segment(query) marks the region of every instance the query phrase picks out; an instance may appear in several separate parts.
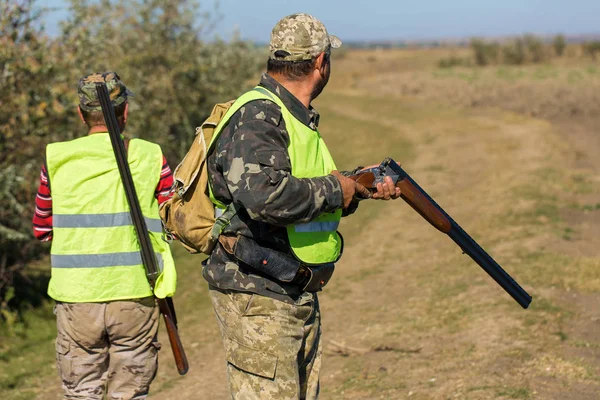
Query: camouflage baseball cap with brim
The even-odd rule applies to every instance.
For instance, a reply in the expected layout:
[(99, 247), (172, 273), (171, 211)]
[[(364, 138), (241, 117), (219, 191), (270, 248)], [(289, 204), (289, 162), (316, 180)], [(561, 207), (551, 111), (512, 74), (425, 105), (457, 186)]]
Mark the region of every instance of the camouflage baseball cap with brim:
[(133, 93), (129, 91), (116, 72), (105, 72), (103, 73), (95, 73), (82, 77), (78, 83), (78, 93), (81, 109), (88, 111), (101, 111), (101, 107), (98, 98), (95, 84), (101, 82), (105, 82), (107, 86), (111, 101), (113, 106), (117, 106), (126, 101), (129, 96), (133, 96)]
[(270, 48), (270, 58), (275, 60), (286, 61), (300, 61), (309, 60), (328, 50), (330, 48), (339, 48), (342, 44), (341, 40), (335, 36), (329, 35), (323, 23), (307, 13), (298, 13), (284, 17), (276, 24), (271, 33)]

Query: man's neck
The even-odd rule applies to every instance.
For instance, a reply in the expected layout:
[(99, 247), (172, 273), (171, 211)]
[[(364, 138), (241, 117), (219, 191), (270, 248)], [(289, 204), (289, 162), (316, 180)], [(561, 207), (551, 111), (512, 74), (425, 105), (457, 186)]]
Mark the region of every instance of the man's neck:
[(309, 86), (306, 81), (293, 81), (286, 79), (282, 74), (277, 74), (267, 73), (299, 100), (306, 108), (309, 108), (310, 103), (312, 99), (311, 97), (312, 93), (312, 87)]
[(88, 134), (89, 135), (97, 133), (104, 133), (108, 132), (108, 128), (104, 125), (99, 125), (97, 126), (93, 126), (89, 129)]

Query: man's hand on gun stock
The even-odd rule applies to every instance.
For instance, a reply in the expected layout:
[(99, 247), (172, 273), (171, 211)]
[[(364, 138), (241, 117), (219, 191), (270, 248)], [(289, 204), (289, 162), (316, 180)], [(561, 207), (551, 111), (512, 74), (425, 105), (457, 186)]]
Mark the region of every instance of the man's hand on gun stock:
[[(372, 194), (372, 199), (381, 200), (394, 200), (400, 197), (401, 193), (401, 189), (399, 187), (395, 187), (393, 180), (391, 177), (386, 176), (384, 179), (385, 183), (378, 183), (376, 186), (377, 191)], [(363, 168), (360, 170), (362, 171), (380, 166), (380, 164), (374, 164)]]
[[(391, 177), (385, 177), (383, 183), (379, 183), (373, 188), (373, 192), (361, 184), (341, 174), (337, 171), (332, 171), (332, 173), (340, 182), (343, 193), (343, 197), (344, 209), (346, 209), (354, 199), (364, 199), (387, 200), (396, 199), (400, 197), (401, 191), (399, 187), (395, 187)], [(375, 165), (363, 168), (362, 170), (379, 166), (379, 164), (375, 164)]]
[(343, 208), (347, 209), (355, 197), (367, 199), (373, 197), (370, 191), (362, 185), (351, 179), (341, 174), (336, 170), (335, 170), (330, 173), (337, 178), (340, 183), (341, 188), (343, 193)]
[(387, 175), (384, 179), (385, 183), (379, 183), (376, 185), (377, 191), (373, 193), (371, 198), (377, 200), (390, 200), (390, 199), (394, 200), (400, 197), (401, 193), (401, 189), (399, 187), (395, 187), (392, 178)]

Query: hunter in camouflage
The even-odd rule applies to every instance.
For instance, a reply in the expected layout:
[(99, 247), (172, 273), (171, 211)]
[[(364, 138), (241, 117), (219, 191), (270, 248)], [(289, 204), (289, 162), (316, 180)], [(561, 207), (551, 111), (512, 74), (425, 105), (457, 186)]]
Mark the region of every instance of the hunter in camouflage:
[[(242, 242), (239, 237), (248, 238), (266, 251), (293, 255), (286, 226), (310, 222), (322, 214), (342, 209), (343, 217), (351, 214), (359, 207), (355, 195), (372, 196), (365, 188), (347, 177), (351, 172), (332, 172), (328, 175), (311, 178), (295, 178), (288, 150), (291, 143), (290, 129), (298, 129), (286, 126), (283, 109), (271, 100), (252, 100), (239, 109), (228, 121), (208, 158), (209, 181), (215, 198), (225, 205), (233, 204), (237, 212), (223, 232), (217, 245), (204, 264), (203, 275), (209, 284), (211, 298), (225, 347), (229, 388), (233, 399), (314, 399), (318, 397), (322, 347), (319, 303), (317, 293), (304, 291), (304, 266), (299, 266), (293, 281), (281, 281), (235, 257), (235, 246)], [(331, 49), (341, 46), (340, 40), (329, 34), (322, 23), (308, 14), (294, 14), (280, 20), (272, 31), (267, 72), (262, 75), (259, 86), (278, 97), (290, 116), (315, 132), (319, 123), (319, 113), (309, 104), (324, 88), (329, 77)], [(400, 194), (386, 183), (372, 197), (382, 199), (397, 198)]]
[[(234, 200), (243, 205), (224, 232), (225, 235), (241, 235), (252, 238), (264, 246), (284, 252), (290, 252), (285, 225), (298, 222), (308, 222), (320, 214), (338, 209), (342, 201), (342, 193), (338, 179), (331, 175), (310, 179), (295, 179), (291, 174), (291, 166), (287, 150), (289, 139), (280, 108), (271, 101), (259, 100), (248, 103), (233, 116), (228, 125), (223, 131), (214, 151), (210, 154), (208, 163), (209, 175), (214, 196), (226, 205)], [(292, 303), (293, 297), (301, 294), (302, 290), (297, 284), (287, 284), (262, 275), (238, 263), (236, 259), (225, 252), (221, 246), (217, 246), (204, 270), (204, 277), (212, 285), (221, 289), (245, 290)], [(286, 89), (266, 73), (261, 78), (260, 85), (279, 95), (288, 108), (299, 120), (314, 129), (318, 126), (319, 115), (312, 107), (306, 108)], [(352, 213), (358, 206), (356, 202), (346, 213)]]

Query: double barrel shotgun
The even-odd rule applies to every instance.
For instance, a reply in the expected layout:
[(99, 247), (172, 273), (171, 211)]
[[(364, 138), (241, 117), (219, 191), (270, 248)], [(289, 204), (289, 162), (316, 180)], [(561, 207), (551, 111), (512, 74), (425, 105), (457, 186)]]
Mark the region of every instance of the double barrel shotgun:
[(447, 234), (453, 241), (483, 269), (520, 305), (526, 310), (530, 304), (533, 298), (473, 239), (412, 179), (393, 159), (387, 158), (379, 166), (362, 170), (349, 178), (356, 181), (371, 190), (375, 190), (378, 183), (383, 183), (386, 176), (391, 177), (395, 185), (401, 189), (401, 197), (408, 204), (434, 227), (443, 233)]
[[(158, 265), (150, 239), (144, 217), (141, 210), (127, 159), (127, 154), (118, 123), (106, 84), (102, 82), (95, 85), (113, 149), (129, 206), (131, 218), (133, 222), (140, 247), (141, 258), (145, 269), (147, 278), (153, 289), (160, 273)], [(189, 366), (185, 352), (178, 333), (176, 316), (172, 298), (168, 297), (164, 299), (157, 298), (158, 307), (163, 316), (169, 340), (179, 374), (183, 375), (187, 373)]]

